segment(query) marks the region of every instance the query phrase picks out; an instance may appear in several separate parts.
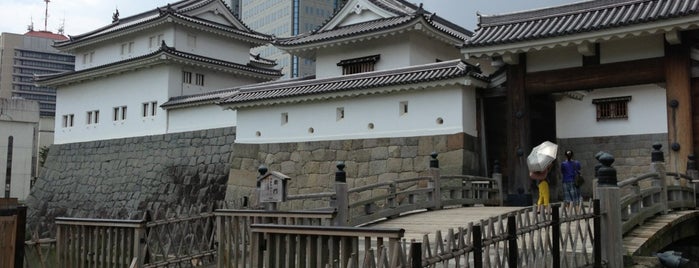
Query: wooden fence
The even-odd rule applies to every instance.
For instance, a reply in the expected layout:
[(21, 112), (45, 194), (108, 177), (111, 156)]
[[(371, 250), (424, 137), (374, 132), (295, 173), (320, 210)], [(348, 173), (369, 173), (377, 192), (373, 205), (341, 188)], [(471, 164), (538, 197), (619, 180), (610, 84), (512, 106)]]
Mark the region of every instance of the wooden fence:
[(260, 239), (253, 241), (254, 236), (251, 227), (257, 224), (275, 224), (287, 226), (295, 225), (312, 226), (327, 226), (332, 225), (332, 220), (335, 214), (335, 211), (291, 211), (287, 212), (281, 211), (237, 210), (218, 210), (215, 212), (216, 220), (217, 239), (218, 245), (218, 268), (248, 267), (258, 264), (260, 260), (254, 257), (258, 253)]

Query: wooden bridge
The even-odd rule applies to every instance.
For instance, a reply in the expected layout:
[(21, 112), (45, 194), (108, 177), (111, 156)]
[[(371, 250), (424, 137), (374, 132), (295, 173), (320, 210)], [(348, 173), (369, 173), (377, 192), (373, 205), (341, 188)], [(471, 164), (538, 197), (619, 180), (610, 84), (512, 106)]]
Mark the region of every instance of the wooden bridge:
[[(666, 173), (659, 145), (652, 154), (651, 172), (617, 182), (611, 156), (601, 156), (595, 200), (576, 206), (553, 204), (550, 210), (542, 213), (535, 207), (502, 207), (501, 176), (496, 173), (491, 177), (440, 175), (436, 153), (430, 161), (430, 176), (392, 181), (348, 189), (342, 164), (337, 166), (335, 191), (308, 195), (286, 196), (287, 202), (305, 199), (325, 199), (329, 208), (303, 211), (236, 209), (221, 209), (197, 215), (170, 219), (133, 221), (60, 218), (56, 220), (58, 235), (53, 245), (57, 248), (56, 263), (46, 267), (177, 267), (183, 266), (240, 267), (554, 267), (618, 266), (622, 255), (644, 253), (672, 243), (659, 238), (682, 227), (686, 236), (697, 235), (696, 186), (698, 171), (692, 167), (684, 174)], [(263, 179), (272, 174), (264, 169), (259, 177)], [(364, 196), (353, 200), (351, 196)]]

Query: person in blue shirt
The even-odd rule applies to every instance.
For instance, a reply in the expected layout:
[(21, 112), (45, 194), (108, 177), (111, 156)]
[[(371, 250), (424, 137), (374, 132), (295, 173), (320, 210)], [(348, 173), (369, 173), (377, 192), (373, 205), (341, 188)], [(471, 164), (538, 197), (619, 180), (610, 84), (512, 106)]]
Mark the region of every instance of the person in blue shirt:
[(568, 150), (565, 152), (566, 160), (561, 163), (561, 169), (563, 186), (564, 196), (564, 201), (568, 204), (573, 204), (577, 205), (580, 201), (581, 197), (579, 188), (575, 185), (576, 175), (580, 174), (581, 167), (580, 162), (576, 160), (573, 160), (573, 151)]

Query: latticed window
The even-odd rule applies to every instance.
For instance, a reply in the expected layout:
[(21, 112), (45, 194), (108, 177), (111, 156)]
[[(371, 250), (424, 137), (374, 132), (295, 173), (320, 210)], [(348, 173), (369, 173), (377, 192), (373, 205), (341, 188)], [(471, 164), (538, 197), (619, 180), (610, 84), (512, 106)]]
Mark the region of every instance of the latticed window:
[(361, 73), (374, 71), (376, 62), (380, 59), (380, 55), (372, 55), (372, 56), (350, 59), (340, 61), (337, 65), (342, 67), (343, 75)]
[(597, 115), (597, 121), (603, 120), (614, 119), (628, 119), (628, 103), (631, 99), (631, 96), (626, 96), (622, 97), (618, 97), (599, 99), (595, 99), (591, 102), (596, 105)]

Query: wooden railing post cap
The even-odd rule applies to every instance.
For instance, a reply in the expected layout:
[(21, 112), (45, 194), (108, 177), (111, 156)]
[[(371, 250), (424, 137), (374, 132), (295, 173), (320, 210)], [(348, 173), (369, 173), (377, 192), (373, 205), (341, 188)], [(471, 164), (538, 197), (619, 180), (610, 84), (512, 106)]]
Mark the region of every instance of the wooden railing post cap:
[(654, 162), (664, 162), (664, 155), (662, 151), (661, 152), (662, 144), (658, 143), (656, 143), (652, 145), (653, 150), (651, 154), (651, 161)]
[(429, 155), (431, 156), (430, 163), (430, 168), (439, 168), (439, 162), (437, 158), (438, 154), (437, 152), (433, 152)]
[(601, 164), (597, 172), (598, 180), (598, 185), (614, 186), (618, 186), (617, 181), (617, 173), (615, 168), (611, 166), (615, 160), (611, 154), (607, 153), (603, 153), (598, 159)]
[(343, 161), (339, 161), (336, 166), (338, 170), (336, 171), (335, 176), (335, 181), (338, 182), (346, 182), (346, 173), (344, 170), (344, 169), (346, 166), (344, 162)]
[(696, 158), (694, 154), (690, 154), (686, 157), (688, 157), (687, 166), (687, 170), (697, 170), (696, 162)]

